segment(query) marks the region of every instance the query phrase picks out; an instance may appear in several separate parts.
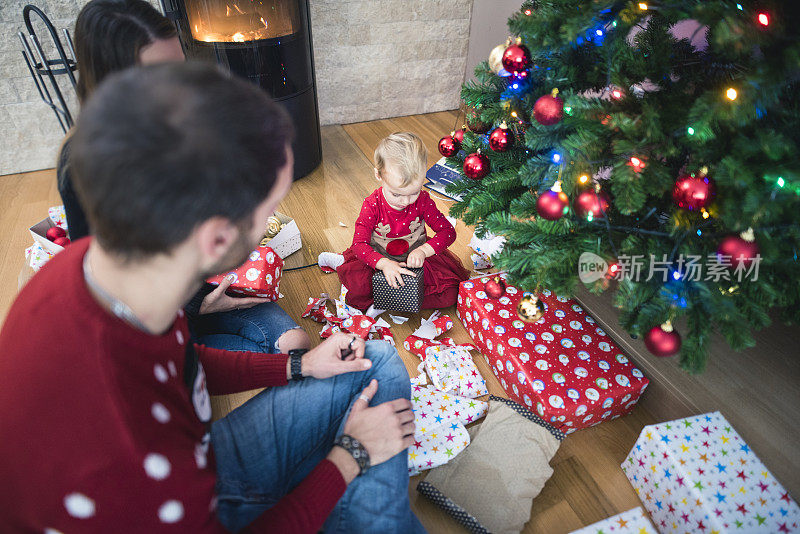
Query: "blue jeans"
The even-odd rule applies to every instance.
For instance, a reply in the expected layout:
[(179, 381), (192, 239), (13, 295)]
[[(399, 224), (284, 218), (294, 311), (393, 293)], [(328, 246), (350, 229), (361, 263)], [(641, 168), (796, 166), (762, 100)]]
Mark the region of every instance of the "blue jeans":
[(194, 342), (210, 347), (232, 351), (248, 351), (264, 353), (280, 353), (275, 343), (283, 333), (298, 326), (276, 302), (266, 302), (247, 309), (192, 316), (189, 320)]
[[(212, 425), (211, 440), (217, 463), (218, 518), (231, 531), (239, 531), (297, 486), (330, 451), (334, 440), (341, 432), (352, 403), (374, 377), (379, 383), (377, 393), (370, 404), (374, 406), (398, 398), (410, 398), (409, 374), (394, 347), (383, 341), (367, 342), (366, 356), (374, 363), (369, 370), (341, 375), (323, 380), (309, 379), (266, 390)], [(409, 507), (407, 449), (385, 462), (371, 468), (352, 482), (326, 521), (323, 531), (342, 533), (414, 533), (425, 531)]]

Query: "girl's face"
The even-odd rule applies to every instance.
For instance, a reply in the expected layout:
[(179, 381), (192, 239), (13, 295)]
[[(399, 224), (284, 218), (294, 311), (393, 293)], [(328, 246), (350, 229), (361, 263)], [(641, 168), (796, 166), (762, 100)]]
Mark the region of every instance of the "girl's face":
[(138, 59), (140, 65), (148, 65), (173, 62), (182, 62), (186, 60), (180, 44), (178, 36), (167, 39), (156, 39), (151, 43), (141, 48)]
[(402, 181), (399, 175), (392, 165), (387, 165), (380, 174), (375, 168), (375, 176), (382, 184), (382, 190), (384, 198), (389, 206), (396, 210), (401, 211), (415, 202), (418, 198), (424, 182), (424, 177), (419, 178), (410, 184), (404, 187), (398, 186)]

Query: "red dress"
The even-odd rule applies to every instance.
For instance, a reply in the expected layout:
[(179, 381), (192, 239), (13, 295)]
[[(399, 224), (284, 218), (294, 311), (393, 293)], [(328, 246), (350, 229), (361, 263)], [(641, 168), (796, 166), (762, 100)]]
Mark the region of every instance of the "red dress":
[[(356, 221), (352, 246), (343, 252), (345, 262), (337, 270), (341, 282), (348, 289), (346, 303), (364, 311), (373, 303), (371, 279), (378, 261), (384, 257), (400, 262), (405, 261), (409, 252), (427, 242), (437, 253), (425, 259), (423, 266), (425, 291), (421, 308), (428, 309), (449, 307), (456, 303), (459, 283), (468, 278), (469, 274), (458, 258), (446, 248), (455, 241), (456, 235), (454, 227), (438, 209), (426, 191), (422, 191), (414, 203), (399, 211), (389, 206), (384, 197), (381, 187), (364, 200), (360, 214)], [(436, 234), (429, 240), (425, 228), (426, 223)]]

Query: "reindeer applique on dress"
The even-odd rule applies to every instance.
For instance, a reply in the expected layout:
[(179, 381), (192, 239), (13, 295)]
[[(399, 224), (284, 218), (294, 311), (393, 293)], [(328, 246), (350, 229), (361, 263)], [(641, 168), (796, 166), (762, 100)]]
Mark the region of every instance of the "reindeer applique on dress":
[[(388, 205), (384, 198), (382, 189), (378, 188), (364, 200), (355, 228), (352, 246), (343, 252), (345, 262), (337, 269), (341, 282), (348, 290), (346, 303), (365, 311), (372, 303), (371, 277), (379, 260), (384, 257), (403, 263), (410, 252), (427, 242), (437, 254), (427, 258), (423, 264), (425, 289), (425, 297), (422, 304), (423, 309), (447, 307), (456, 303), (459, 283), (468, 278), (469, 273), (462, 265), (459, 259), (447, 249), (455, 240), (456, 235), (454, 227), (439, 210), (426, 191), (422, 191), (416, 201), (402, 210), (397, 210)], [(429, 239), (426, 232), (426, 224), (434, 232), (434, 236)]]

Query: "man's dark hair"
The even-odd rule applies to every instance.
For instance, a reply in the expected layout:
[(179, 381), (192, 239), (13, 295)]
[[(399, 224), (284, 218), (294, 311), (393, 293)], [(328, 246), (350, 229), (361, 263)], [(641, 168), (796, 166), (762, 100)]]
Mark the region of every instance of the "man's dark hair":
[(259, 88), (243, 80), (230, 77), (210, 64), (184, 63), (135, 68), (110, 76), (88, 100), (79, 117), (72, 140), (71, 154), (76, 191), (98, 242), (107, 250), (128, 258), (147, 256), (167, 251), (187, 238), (197, 225), (213, 216), (222, 216), (240, 225), (269, 194), (276, 180), (278, 170), (286, 165), (293, 129), (288, 114)]
[(84, 102), (101, 81), (111, 73), (136, 65), (141, 49), (158, 39), (166, 39), (177, 36), (176, 27), (145, 0), (91, 0), (81, 10), (76, 20), (74, 33), (75, 37), (75, 50), (78, 67), (78, 82), (76, 90), (80, 101)]

